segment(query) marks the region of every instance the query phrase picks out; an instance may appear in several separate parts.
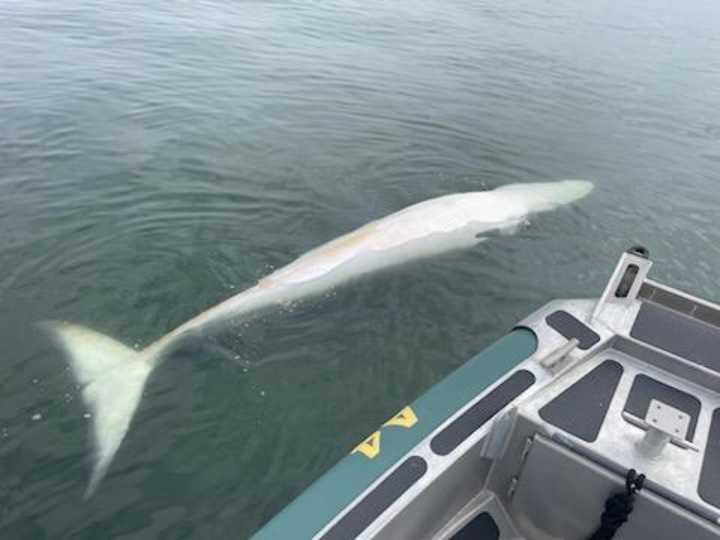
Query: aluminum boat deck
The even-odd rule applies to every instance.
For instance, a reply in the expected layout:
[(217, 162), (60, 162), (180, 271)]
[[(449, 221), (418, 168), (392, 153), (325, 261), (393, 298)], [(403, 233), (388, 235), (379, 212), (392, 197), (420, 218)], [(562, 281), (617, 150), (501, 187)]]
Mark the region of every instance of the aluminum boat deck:
[[(470, 362), (431, 392), (459, 393), (478, 376), (472, 369), (486, 369), (517, 351), (522, 340), (533, 340), (533, 346), (485, 383), (473, 395), (419, 432), (421, 436), (402, 446), (376, 474), (347, 501), (333, 495), (334, 483), (347, 481), (342, 472), (349, 467), (372, 467), (381, 450), (381, 440), (393, 445), (392, 433), (408, 431), (437, 412), (440, 401), (423, 397), (388, 422), (258, 534), (256, 539), (281, 538), (422, 540), (502, 540), (589, 539), (599, 527), (605, 503), (614, 494), (621, 491), (630, 468), (647, 476), (643, 489), (635, 495), (634, 510), (615, 535), (615, 539), (700, 540), (720, 539), (720, 306), (647, 279), (652, 263), (641, 249), (624, 253), (600, 299), (553, 301), (524, 320), (503, 340)], [(330, 518), (316, 515), (337, 502), (343, 501)]]

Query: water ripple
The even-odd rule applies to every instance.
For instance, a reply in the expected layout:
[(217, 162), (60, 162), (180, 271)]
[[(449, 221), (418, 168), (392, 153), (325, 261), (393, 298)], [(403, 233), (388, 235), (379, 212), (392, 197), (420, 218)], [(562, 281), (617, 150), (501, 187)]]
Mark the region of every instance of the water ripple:
[[(358, 0), (217, 2), (64, 1), (25, 0), (0, 3), (0, 230), (0, 383), (0, 458), (7, 473), (0, 488), (0, 536), (11, 538), (210, 538), (249, 535), (376, 426), (540, 304), (554, 297), (586, 296), (600, 290), (617, 254), (632, 243), (647, 244), (658, 260), (656, 277), (715, 299), (719, 262), (717, 165), (720, 160), (720, 43), (717, 5), (652, 4), (635, 0), (611, 6), (572, 2), (362, 2)], [(498, 236), (475, 248), (367, 278), (314, 301), (238, 323), (216, 340), (238, 353), (234, 363), (220, 360), (207, 342), (166, 362), (152, 379), (134, 425), (96, 499), (80, 503), (87, 473), (85, 412), (63, 358), (33, 326), (40, 318), (72, 319), (141, 347), (206, 307), (236, 293), (313, 246), (409, 204), (444, 193), (492, 188), (506, 183), (569, 177), (593, 178), (598, 189), (583, 205), (534, 218), (514, 236)]]

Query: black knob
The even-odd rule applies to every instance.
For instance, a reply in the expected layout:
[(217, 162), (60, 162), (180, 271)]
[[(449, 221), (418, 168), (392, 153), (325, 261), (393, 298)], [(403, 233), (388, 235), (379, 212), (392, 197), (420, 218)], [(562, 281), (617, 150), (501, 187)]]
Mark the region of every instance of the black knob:
[(637, 255), (643, 258), (648, 259), (650, 254), (648, 249), (643, 246), (638, 245), (630, 248), (627, 252), (633, 254)]

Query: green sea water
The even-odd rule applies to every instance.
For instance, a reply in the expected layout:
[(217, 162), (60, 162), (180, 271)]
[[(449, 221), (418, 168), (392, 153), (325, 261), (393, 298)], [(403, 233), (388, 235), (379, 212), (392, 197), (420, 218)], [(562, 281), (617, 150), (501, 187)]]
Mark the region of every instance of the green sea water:
[[(669, 2), (424, 0), (420, 2), (335, 0), (197, 1), (0, 0), (0, 539), (107, 539), (246, 538), (388, 417), (512, 327), (513, 323), (552, 298), (598, 296), (620, 252), (636, 242), (648, 246), (656, 262), (654, 277), (713, 300), (720, 298), (720, 4), (709, 1)], [(133, 425), (100, 489), (88, 502), (82, 498), (90, 467), (87, 412), (62, 353), (34, 326), (38, 320), (63, 319), (79, 322), (139, 348), (320, 243), (415, 202), (448, 193), (562, 178), (593, 179), (597, 190), (580, 204), (535, 217), (513, 235), (497, 235), (477, 247), (369, 276), (309, 302), (239, 322), (218, 338), (238, 355), (233, 363), (201, 344), (172, 357), (153, 374)]]

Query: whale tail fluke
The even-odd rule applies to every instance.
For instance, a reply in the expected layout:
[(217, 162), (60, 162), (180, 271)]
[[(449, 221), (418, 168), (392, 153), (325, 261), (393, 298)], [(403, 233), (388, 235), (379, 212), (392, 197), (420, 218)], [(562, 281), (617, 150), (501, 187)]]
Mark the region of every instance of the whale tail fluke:
[(125, 435), (140, 401), (145, 383), (155, 364), (138, 352), (109, 337), (82, 326), (66, 322), (48, 321), (41, 324), (66, 352), (75, 377), (82, 390), (83, 401), (90, 411), (93, 446), (93, 468), (85, 495), (89, 497), (97, 487), (105, 474)]

